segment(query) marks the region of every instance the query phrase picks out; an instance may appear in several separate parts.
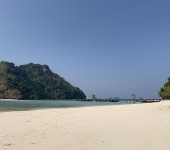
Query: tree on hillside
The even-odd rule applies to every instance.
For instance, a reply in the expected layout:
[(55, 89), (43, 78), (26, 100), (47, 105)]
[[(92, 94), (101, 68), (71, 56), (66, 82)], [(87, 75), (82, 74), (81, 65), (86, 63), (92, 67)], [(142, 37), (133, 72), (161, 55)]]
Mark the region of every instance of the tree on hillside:
[(162, 87), (158, 93), (160, 96), (161, 97), (163, 98), (161, 99), (170, 99), (170, 76), (168, 79), (168, 83), (167, 81), (164, 85), (164, 87)]
[(15, 66), (15, 64), (6, 62), (0, 62), (0, 98), (21, 99), (81, 99), (86, 98), (85, 94), (78, 88), (73, 86), (62, 77), (55, 73), (53, 73), (47, 65), (34, 64), (32, 63), (25, 65)]

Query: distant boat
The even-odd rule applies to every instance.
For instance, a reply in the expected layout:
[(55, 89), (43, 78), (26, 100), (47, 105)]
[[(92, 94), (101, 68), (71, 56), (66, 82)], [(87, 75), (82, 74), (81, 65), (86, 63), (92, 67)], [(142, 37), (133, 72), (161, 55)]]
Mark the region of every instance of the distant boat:
[(141, 102), (145, 100), (141, 97), (139, 97), (139, 98), (134, 101), (137, 102)]
[(156, 102), (160, 102), (160, 100), (148, 99), (143, 100), (141, 103), (151, 103)]
[(74, 101), (83, 101), (81, 102), (86, 101), (94, 101), (91, 99), (77, 99)]
[(105, 99), (97, 99), (94, 101), (99, 102), (107, 102), (109, 100)]
[(120, 98), (116, 97), (112, 98), (111, 96), (109, 99), (108, 97), (108, 102), (119, 102)]
[(114, 97), (114, 100), (120, 100), (120, 98), (118, 97)]
[(113, 100), (109, 100), (106, 102), (119, 102), (119, 100), (117, 100), (111, 99)]

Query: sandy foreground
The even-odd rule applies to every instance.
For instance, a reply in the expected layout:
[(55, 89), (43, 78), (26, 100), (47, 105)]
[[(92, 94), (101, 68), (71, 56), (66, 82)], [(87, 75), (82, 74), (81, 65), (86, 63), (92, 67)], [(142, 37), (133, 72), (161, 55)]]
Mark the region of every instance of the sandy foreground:
[(76, 108), (54, 109), (28, 111), (14, 112), (0, 112), (0, 150), (71, 150), (170, 150), (170, 101), (163, 101), (163, 102), (144, 104), (137, 104), (113, 106), (104, 106), (90, 107)]

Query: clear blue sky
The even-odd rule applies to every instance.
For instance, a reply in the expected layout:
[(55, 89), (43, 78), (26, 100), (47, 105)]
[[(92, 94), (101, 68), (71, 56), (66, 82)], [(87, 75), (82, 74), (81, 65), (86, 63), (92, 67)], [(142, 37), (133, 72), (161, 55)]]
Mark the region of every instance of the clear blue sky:
[(129, 98), (133, 92), (137, 97), (152, 98), (157, 98), (157, 93), (170, 76), (170, 71), (169, 67), (170, 61), (170, 0), (0, 0), (0, 60), (12, 62), (17, 65), (30, 63), (30, 62), (42, 64), (46, 64), (50, 67), (52, 71), (63, 77), (73, 85), (78, 87), (83, 91), (89, 99), (93, 93), (98, 98), (105, 98), (112, 97)]

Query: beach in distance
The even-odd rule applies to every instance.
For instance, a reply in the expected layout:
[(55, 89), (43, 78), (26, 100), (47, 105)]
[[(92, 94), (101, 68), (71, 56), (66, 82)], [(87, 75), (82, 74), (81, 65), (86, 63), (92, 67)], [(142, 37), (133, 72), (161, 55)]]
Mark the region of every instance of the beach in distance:
[(170, 100), (153, 103), (148, 103), (124, 105), (110, 105), (90, 107), (57, 108), (23, 111), (0, 112), (0, 150), (49, 150), (169, 150), (170, 148)]

